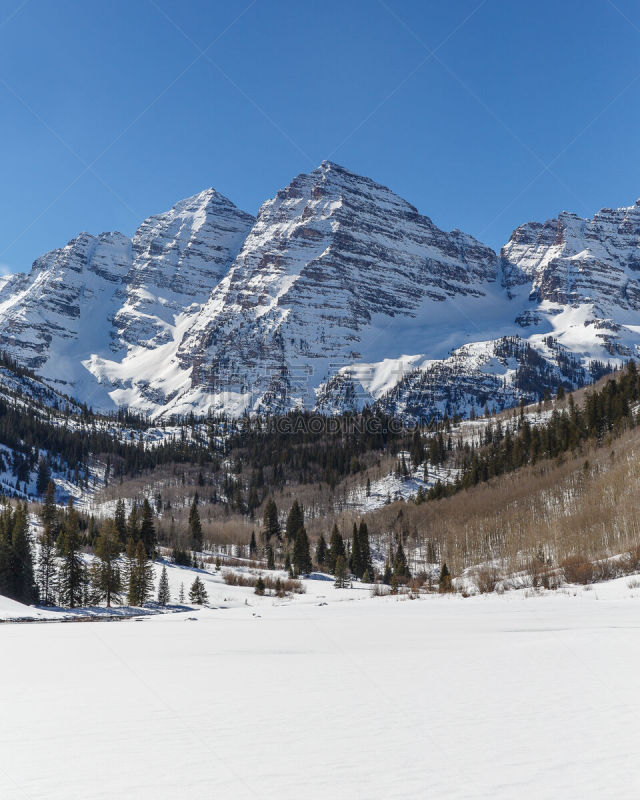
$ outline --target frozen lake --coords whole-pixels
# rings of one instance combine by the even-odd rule
[[[430,596],[416,601],[382,598],[332,601],[330,585],[325,606],[312,598],[286,605],[259,604],[106,623],[0,625],[1,663],[0,798],[66,800],[221,798],[383,798],[436,797],[458,798],[631,797],[640,791],[638,681],[640,657],[640,596],[622,580],[593,588],[533,597],[521,592],[471,598]]]

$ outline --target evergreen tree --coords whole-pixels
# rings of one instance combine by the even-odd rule
[[[288,543],[292,544],[295,542],[298,532],[304,525],[304,516],[302,507],[299,504],[297,500],[294,500],[287,518],[285,530],[285,535]]]
[[[412,464],[417,467],[424,461],[425,455],[424,445],[423,444],[419,429],[416,427],[414,431],[410,452],[410,456]]]
[[[50,481],[48,485],[44,502],[40,510],[40,517],[43,525],[43,529],[39,537],[39,547],[37,567],[37,578],[40,594],[40,600],[45,605],[53,605],[55,600],[56,552],[56,542],[59,532],[58,515],[55,500],[55,485]]]
[[[266,587],[265,582],[261,576],[259,576],[256,583],[255,588],[255,594],[260,595],[264,595]]]
[[[41,456],[38,464],[38,468],[36,484],[36,489],[38,496],[44,495],[47,490],[51,477],[51,473],[47,459],[43,456]]]
[[[127,537],[132,539],[137,542],[140,534],[139,529],[139,512],[137,503],[133,503],[129,516],[127,526]]]
[[[321,570],[324,568],[327,558],[327,546],[323,534],[321,534],[318,543],[316,550],[316,562]]]
[[[407,560],[404,551],[401,540],[400,539],[393,563],[393,574],[399,581],[403,582],[410,577]]]
[[[184,583],[181,583],[178,599],[180,604],[184,604],[185,600],[185,596]]]
[[[312,571],[312,566],[308,536],[304,527],[298,528],[294,544],[293,557],[293,565],[297,574],[306,574]]]
[[[142,515],[140,527],[140,538],[145,548],[148,558],[152,559],[155,557],[156,545],[156,533],[154,523],[154,517],[152,508],[147,498],[143,500]]]
[[[364,567],[359,538],[359,532],[355,522],[354,522],[353,527],[350,566],[352,574],[357,578],[361,578],[364,571]]]
[[[126,509],[124,499],[119,499],[116,504],[114,519],[114,523],[118,534],[121,545],[121,551],[125,549],[128,537],[128,534],[126,518]]]
[[[170,591],[166,566],[163,565],[158,588],[158,601],[159,605],[164,606],[168,605],[170,602]]]
[[[359,542],[363,571],[362,579],[364,582],[364,573],[369,572],[370,577],[374,574],[372,558],[370,546],[368,528],[365,522],[361,521],[359,528]]]
[[[75,608],[82,604],[86,582],[86,573],[81,555],[81,547],[78,516],[73,504],[73,500],[70,496],[62,528],[61,545],[62,560],[60,566],[58,579],[59,587],[59,596],[61,604],[70,608]]]
[[[267,569],[271,570],[275,570],[275,560],[273,547],[269,543],[266,548],[267,552]]]
[[[129,576],[128,597],[128,601],[129,605],[138,606],[142,606],[153,596],[154,586],[154,574],[153,565],[148,561],[146,551],[143,543],[140,539],[135,546],[135,554]]]
[[[89,519],[88,525],[86,533],[86,541],[88,545],[95,549],[95,545],[98,537],[99,532],[99,528],[95,518],[92,514]]]
[[[123,561],[123,567],[121,575],[122,582],[127,591],[127,603],[129,601],[131,581],[135,571],[136,553],[136,543],[130,536],[126,542]]]
[[[254,531],[252,531],[249,546],[249,554],[250,558],[255,558],[257,550],[257,545]]]
[[[17,505],[13,518],[13,527],[11,539],[13,583],[13,590],[11,596],[18,601],[28,605],[37,601],[37,589],[34,577],[33,557],[29,532],[27,507],[25,503]]]
[[[202,551],[203,545],[203,536],[200,517],[198,509],[199,498],[197,492],[196,492],[194,496],[189,515],[189,531],[191,542],[191,546],[192,550],[198,552]]]
[[[345,557],[346,553],[343,539],[338,529],[337,524],[334,524],[330,541],[330,545],[326,561],[328,571],[335,574],[335,567],[337,559],[339,556]]]
[[[451,577],[450,572],[445,561],[442,566],[439,578],[439,592],[448,592],[452,590]]]
[[[345,556],[341,555],[336,558],[334,574],[335,574],[335,586],[338,588],[344,588],[347,584],[348,573],[347,572],[347,565]]]
[[[208,596],[203,581],[197,575],[190,589],[189,596],[190,602],[194,604],[202,605],[208,602]]]
[[[277,507],[273,498],[269,498],[265,506],[263,521],[263,536],[266,544],[270,544],[272,538],[275,537],[279,542],[281,533],[279,524]]]
[[[111,607],[112,602],[120,603],[122,586],[120,570],[118,564],[118,560],[120,549],[120,544],[118,532],[113,521],[107,520],[103,525],[96,543],[95,551],[97,558],[92,567],[91,574],[91,579],[94,595],[98,602],[105,601],[107,608]]]
[[[13,554],[12,545],[13,515],[11,507],[7,505],[3,507],[0,513],[0,595],[11,596],[13,589]]]

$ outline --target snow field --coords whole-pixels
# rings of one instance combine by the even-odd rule
[[[70,625],[4,625],[0,629],[7,657],[0,662],[0,703],[4,712],[0,740],[0,796],[7,799],[92,800],[111,798],[170,800],[193,796],[235,798],[325,798],[335,796],[371,798],[442,797],[452,798],[631,797],[640,787],[636,756],[640,722],[635,701],[640,640],[638,593],[623,579],[585,591],[578,589],[535,596],[520,592],[471,598],[431,596],[416,601],[381,598],[334,603],[330,583],[327,606],[306,596],[282,606],[251,596],[249,607],[200,610],[110,624]]]

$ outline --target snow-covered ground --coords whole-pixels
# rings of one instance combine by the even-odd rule
[[[196,576],[203,581],[208,597],[208,606],[219,609],[246,607],[249,603],[254,610],[264,605],[324,602],[329,594],[333,601],[369,597],[371,586],[359,583],[348,589],[336,589],[330,576],[314,572],[311,577],[302,581],[304,592],[283,598],[276,598],[270,595],[256,596],[253,587],[229,585],[225,581],[225,572],[232,572],[255,578],[260,574],[266,577],[286,579],[289,575],[283,571],[268,572],[242,567],[228,567],[222,566],[218,569],[211,563],[204,569],[180,566],[159,560],[153,563],[155,575],[154,581],[156,589],[153,600],[157,597],[157,589],[162,568],[166,566],[172,604],[166,610],[152,604],[143,610],[115,605],[108,611],[105,607],[86,609],[54,609],[23,605],[0,595],[0,621],[39,620],[54,620],[63,621],[69,618],[104,616],[109,614],[135,616],[140,614],[159,613],[178,610],[188,603],[189,590]],[[93,562],[93,556],[85,554],[84,559],[88,566]],[[179,600],[184,590],[184,601]]]
[[[368,495],[366,485],[354,488],[347,497],[347,507],[362,512],[370,512],[396,500],[408,500],[415,497],[420,489],[427,490],[432,487],[439,481],[445,484],[454,482],[460,471],[454,467],[441,466],[428,464],[428,479],[424,481],[424,466],[412,467],[408,452],[404,451],[408,473],[406,477],[393,471],[382,477],[371,481]]]
[[[576,798],[633,797],[640,787],[637,757],[640,723],[635,700],[640,649],[640,591],[624,579],[592,587],[538,595],[522,591],[474,597],[430,596],[417,600],[368,597],[366,592],[325,589],[326,601],[308,594],[288,603],[246,595],[248,605],[185,612],[108,624],[0,626],[4,656],[0,663],[0,706],[3,710],[0,738],[0,797],[57,800],[100,800],[114,797],[165,800],[188,797],[260,798],[404,798],[416,796],[458,798]]]

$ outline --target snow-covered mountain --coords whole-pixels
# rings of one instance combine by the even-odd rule
[[[170,211],[145,220],[131,239],[120,233],[103,233],[96,237],[84,232],[64,247],[44,255],[35,262],[29,274],[12,276],[0,286],[0,348],[24,365],[36,371],[57,388],[100,409],[114,409],[112,382],[102,380],[100,366],[106,361],[125,359],[132,350],[156,348],[172,339],[177,324],[188,309],[193,314],[228,269],[255,219],[211,188],[174,206]]]
[[[129,345],[151,348],[171,340],[175,318],[193,305],[206,301],[213,287],[224,277],[255,220],[251,215],[239,210],[226,198],[211,188],[197,195],[180,202],[168,212],[146,219],[138,229],[132,240],[133,262],[125,280],[124,300],[115,317],[118,336]]]
[[[64,247],[48,253],[35,261],[29,274],[16,276],[4,285],[0,293],[0,347],[23,365],[34,370],[60,389],[65,388],[69,394],[91,394],[91,382],[81,362],[93,353],[109,349],[113,343],[110,336],[111,321],[118,307],[117,293],[131,266],[131,240],[119,233],[104,233],[98,236],[82,233]]]
[[[82,234],[65,247],[37,259],[29,275],[17,275],[0,282],[0,347],[60,390],[102,410],[125,405],[157,416],[183,412],[280,412],[302,406],[330,413],[374,403],[411,419],[490,406],[502,407],[559,385],[576,386],[636,353],[640,346],[640,204],[616,210],[604,209],[587,221],[565,212],[543,224],[530,222],[516,230],[499,254],[461,231],[445,232],[389,189],[328,161],[309,174],[301,174],[262,206],[256,220],[211,188],[142,223],[132,240],[120,233]]]
[[[282,411],[294,406],[314,407],[318,388],[346,363],[395,357],[423,348],[427,339],[444,355],[450,348],[451,337],[470,327],[469,309],[491,308],[503,293],[498,280],[498,259],[492,250],[459,231],[447,234],[388,189],[326,161],[311,174],[299,176],[264,205],[229,273],[219,284],[185,336],[176,355],[183,369],[193,365],[191,384],[175,401],[183,408],[202,398],[215,409]],[[491,314],[484,313],[484,323],[495,330]]]

